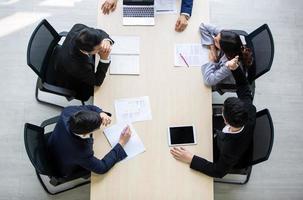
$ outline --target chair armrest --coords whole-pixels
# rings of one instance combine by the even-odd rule
[[[57,121],[58,121],[60,116],[56,116],[54,117],[53,117],[42,122],[40,126],[40,127],[44,128],[49,125],[57,123]]]
[[[59,36],[62,37],[66,37],[68,33],[67,31],[63,31],[59,33]]]
[[[229,30],[239,35],[248,36],[248,33],[246,31],[240,30]]]
[[[76,93],[75,91],[64,88],[57,86],[49,84],[45,82],[42,83],[42,88],[40,89],[44,90],[43,89],[48,91],[54,94],[56,94],[67,97],[73,97],[77,94]]]

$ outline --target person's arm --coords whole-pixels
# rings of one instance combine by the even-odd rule
[[[237,69],[231,71],[236,82],[237,88],[237,94],[238,98],[247,103],[252,104],[252,95],[251,91],[249,87],[249,84],[246,77],[245,76],[241,68],[239,67],[237,67]]]
[[[84,168],[98,174],[103,174],[110,170],[116,163],[122,160],[127,157],[127,155],[122,146],[118,143],[114,148],[101,159],[99,159],[92,155],[92,156],[88,158],[84,158],[80,161],[79,165]]]
[[[181,9],[180,13],[182,16],[182,14],[187,16],[190,17],[192,13],[193,4],[193,0],[182,0]]]
[[[204,83],[209,86],[212,86],[217,84],[227,77],[232,75],[230,69],[223,64],[220,65],[219,68],[216,67],[217,63],[212,62],[208,62],[210,63],[207,63],[201,67],[202,71],[203,79],[204,79]]]
[[[201,36],[201,41],[202,45],[211,46],[209,45],[214,45],[214,41],[213,36],[215,36],[219,34],[222,29],[216,26],[206,24],[202,23],[201,24],[199,28]]]
[[[195,155],[192,160],[190,164],[190,168],[196,170],[205,174],[212,177],[221,178],[226,175],[231,168],[236,164],[237,160],[237,158],[226,155],[222,154],[224,155],[221,155],[216,163],[210,162],[203,158],[199,157]]]

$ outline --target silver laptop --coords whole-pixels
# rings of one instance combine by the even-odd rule
[[[155,25],[155,9],[154,0],[123,0],[123,25],[146,25],[150,26]]]

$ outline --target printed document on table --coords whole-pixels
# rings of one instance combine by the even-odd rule
[[[153,118],[152,117],[149,98],[148,96],[143,96],[145,97],[141,97],[124,99],[115,100],[116,119],[119,123],[121,122],[125,122],[129,123],[139,121],[151,120]]]
[[[131,136],[129,140],[125,146],[123,147],[127,155],[126,159],[124,160],[127,160],[145,151],[145,148],[143,143],[140,138],[131,124],[129,124],[131,131]],[[104,133],[111,146],[114,147],[119,141],[120,135],[123,130],[128,124],[126,123],[119,123],[104,129]]]
[[[111,59],[112,61],[110,65],[109,72],[112,75],[116,75],[120,74],[125,75],[138,75],[140,74],[139,59],[139,55],[111,55]]]
[[[175,56],[174,65],[177,66],[187,66],[185,62],[187,62],[189,66],[195,66],[200,67],[204,64],[208,62],[209,62],[208,57],[208,49],[204,47],[202,47],[202,45],[198,43],[191,43],[187,44],[175,44]],[[183,59],[182,57],[183,55]]]
[[[155,6],[157,15],[158,14],[166,14],[177,13],[176,0],[155,0]]]
[[[111,36],[111,37],[114,41],[111,52],[112,55],[116,54],[131,55],[139,55],[140,53],[140,37],[138,36],[123,36],[113,35],[115,36]]]

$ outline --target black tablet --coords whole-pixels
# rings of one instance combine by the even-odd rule
[[[196,139],[195,130],[193,125],[188,125],[190,126],[172,126],[168,127],[168,142],[169,146],[184,145],[192,145],[196,144]]]

